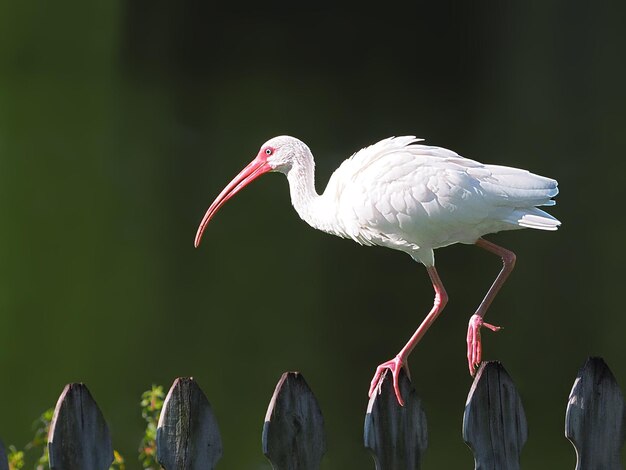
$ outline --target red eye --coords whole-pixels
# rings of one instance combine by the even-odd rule
[[[265,154],[268,156],[272,155],[273,151],[273,149],[269,147],[265,149]]]

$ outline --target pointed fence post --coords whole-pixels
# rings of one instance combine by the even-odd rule
[[[80,382],[66,385],[58,400],[50,426],[48,442],[50,469],[55,470],[107,470],[114,459],[111,440],[108,428],[101,412],[86,386]]]
[[[275,470],[316,470],[320,468],[321,461],[326,451],[326,439],[322,414],[316,398],[301,374],[297,372],[286,372],[281,376],[269,405],[265,419],[262,437],[263,452],[270,461]]]
[[[210,405],[205,395],[193,378],[177,378],[170,389],[164,402],[157,428],[157,460],[165,470],[212,470],[222,455],[222,442],[217,422]]]
[[[8,459],[6,454],[4,445],[1,439],[0,441],[0,470],[8,470]]]
[[[625,436],[625,413],[624,400],[621,390],[608,366],[601,358],[591,357],[586,362],[579,372],[569,397],[566,414],[565,429],[565,434],[576,449],[577,459],[576,470],[621,470],[620,455]]]
[[[405,405],[400,407],[393,388],[393,379],[390,373],[385,372],[378,392],[373,394],[369,402],[365,419],[364,434],[365,447],[372,453],[377,470],[419,470],[422,457],[428,445],[426,416],[421,406],[421,402],[403,368],[399,378],[399,386]]]
[[[520,470],[519,460],[522,448],[526,442],[528,433],[526,420],[520,397],[511,378],[502,365],[498,362],[482,362],[469,393],[465,409],[463,423],[463,438],[474,454],[476,470]]]

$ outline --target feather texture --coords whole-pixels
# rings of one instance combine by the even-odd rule
[[[364,245],[380,245],[405,251],[429,266],[434,262],[431,250],[455,243],[472,243],[487,233],[524,228],[556,230],[561,222],[536,207],[556,204],[552,198],[558,194],[558,186],[555,180],[515,168],[484,164],[463,157],[448,149],[418,144],[419,140],[411,135],[386,139],[361,150],[342,163],[331,177],[322,197],[325,207],[334,206],[337,225],[332,232],[352,239]]]

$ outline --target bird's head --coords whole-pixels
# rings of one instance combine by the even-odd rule
[[[271,139],[262,145],[256,156],[222,191],[208,209],[197,230],[194,244],[196,248],[200,243],[202,235],[207,225],[216,212],[220,209],[223,204],[251,182],[263,174],[272,171],[278,171],[286,174],[290,171],[298,157],[305,154],[310,154],[308,147],[301,140],[288,136],[279,136]]]

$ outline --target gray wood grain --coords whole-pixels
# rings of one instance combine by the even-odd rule
[[[66,386],[59,398],[55,409],[49,432],[48,445],[50,466],[51,470],[107,470],[114,459],[111,440],[108,428],[101,412],[86,386],[79,383],[74,383]]]
[[[365,447],[371,452],[378,470],[415,470],[420,469],[422,457],[428,444],[426,416],[414,388],[403,369],[399,377],[399,386],[405,405],[400,407],[393,389],[392,374],[385,372],[380,389],[380,394],[374,393],[370,399],[365,419],[364,434]]]
[[[262,442],[263,452],[270,461],[275,470],[318,470],[326,450],[326,441],[323,418],[317,400],[302,375],[297,372],[286,372],[281,376],[269,405],[263,429]]]
[[[212,470],[222,456],[222,442],[217,422],[211,407],[205,395],[193,378],[177,378],[170,389],[163,405],[157,428],[157,461],[167,470]]]
[[[600,358],[593,357],[588,359],[578,374],[569,397],[566,414],[565,429],[565,434],[575,447],[577,456],[577,470],[615,470],[622,469],[620,461],[620,450],[624,442],[625,434],[625,412],[623,395],[612,373],[604,361]]]
[[[463,438],[474,454],[475,470],[516,470],[520,468],[519,460],[522,449],[527,439],[528,433],[526,420],[520,397],[512,380],[502,365],[498,362],[484,362],[480,367],[470,390],[466,404],[463,422]]]
[[[8,470],[8,461],[4,445],[1,439],[0,442],[0,470]]]

